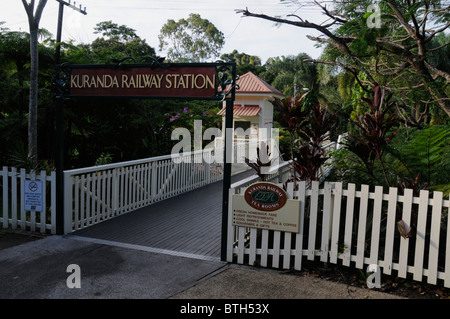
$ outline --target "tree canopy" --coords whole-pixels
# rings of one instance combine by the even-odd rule
[[[352,1],[340,0],[332,3],[325,1],[304,2],[293,0],[289,1],[300,8],[310,4],[321,10],[326,17],[326,21],[311,22],[302,18],[300,13],[284,18],[251,12],[247,9],[237,11],[245,16],[254,17],[276,22],[319,31],[322,35],[317,37],[309,36],[307,37],[325,48],[321,59],[310,59],[311,62],[331,65],[352,74],[355,79],[365,91],[375,87],[378,83],[395,91],[406,91],[411,95],[418,89],[428,96],[427,101],[436,105],[450,117],[450,102],[448,90],[450,75],[446,66],[435,59],[448,49],[449,41],[442,35],[450,26],[450,5],[444,1],[428,0],[423,1],[405,0],[384,0],[379,2],[363,0]]]
[[[207,19],[202,19],[199,14],[190,14],[187,19],[181,19],[177,21],[171,19],[167,21],[165,25],[161,28],[159,38],[160,44],[159,46],[160,50],[167,50],[167,58],[174,62],[204,62],[220,55],[220,51],[224,44],[224,34],[219,30]]]

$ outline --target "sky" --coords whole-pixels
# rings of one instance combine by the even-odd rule
[[[87,15],[82,14],[65,6],[62,37],[63,41],[72,40],[77,44],[92,42],[98,35],[93,33],[95,25],[99,22],[111,20],[120,25],[125,25],[136,30],[137,35],[146,40],[148,44],[154,48],[159,56],[164,56],[164,52],[159,51],[159,42],[158,37],[161,27],[170,19],[177,21],[182,18],[187,18],[190,13],[198,13],[203,19],[207,19],[215,25],[225,35],[225,44],[220,54],[230,53],[235,49],[246,54],[259,56],[264,64],[271,57],[294,55],[304,52],[317,59],[323,50],[314,46],[314,42],[306,38],[306,34],[318,36],[317,32],[288,25],[277,26],[272,22],[266,20],[250,17],[243,17],[234,10],[247,8],[252,12],[276,16],[283,16],[294,13],[309,21],[321,23],[324,19],[319,10],[310,7],[300,9],[296,6],[283,3],[279,0],[189,0],[76,0],[76,6],[86,7]],[[27,16],[21,0],[6,0],[0,0],[3,4],[0,16],[0,21],[6,22],[3,26],[12,31],[29,31]],[[58,2],[54,0],[48,0],[39,26],[48,30],[56,37],[58,10]]]

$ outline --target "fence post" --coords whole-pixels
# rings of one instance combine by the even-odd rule
[[[112,172],[112,199],[111,216],[116,216],[118,208],[119,189],[118,184],[119,179],[118,178],[118,170],[116,167]]]
[[[444,282],[444,286],[446,287],[450,287],[450,253],[449,249],[450,245],[450,233],[449,235],[450,229],[450,218],[448,215],[447,217],[447,232],[446,245],[447,249],[445,257],[445,263]],[[450,212],[450,195],[447,201],[447,207],[449,212]]]
[[[30,230],[33,232],[35,232],[36,228],[36,222],[35,217],[36,219],[36,213],[34,209],[33,208],[30,212]],[[36,172],[33,170],[31,170],[30,175],[30,180],[36,180]],[[26,227],[26,217],[24,223]],[[24,214],[25,216],[25,212],[24,210]],[[24,201],[21,202],[24,203]],[[24,183],[25,185],[25,180]],[[44,184],[45,186],[45,183]],[[24,185],[23,186],[24,188]]]
[[[73,189],[72,176],[68,173],[64,172],[63,178],[64,192],[64,207],[63,214],[59,217],[63,217],[63,224],[64,234],[66,234],[72,232],[72,215]]]
[[[51,175],[51,234],[56,234],[56,172],[52,170]]]
[[[202,157],[205,169],[205,183],[208,184],[211,182],[211,174],[210,169],[211,171],[211,164],[210,166],[211,161],[211,157],[212,157],[210,148],[202,153]],[[205,154],[207,154],[207,159],[204,158]]]
[[[332,195],[333,204],[332,205],[332,226],[330,244],[330,262],[337,264],[337,262],[339,251],[339,237],[340,223],[341,213],[342,191],[342,182],[334,182],[334,189]]]
[[[46,226],[47,206],[47,202],[46,198],[47,192],[47,175],[45,170],[41,170],[40,175],[40,180],[42,181],[43,187],[43,205],[42,210],[40,214],[40,226],[41,224],[40,230],[41,234],[46,232]]]
[[[151,165],[151,194],[152,202],[155,202],[157,197],[157,191],[158,193],[157,186],[157,178],[158,172],[157,161],[154,161]]]
[[[232,219],[233,212],[232,209],[232,199],[234,194],[236,194],[236,189],[230,187],[229,192],[229,206],[227,207],[228,211],[227,212],[228,216],[227,223],[227,234],[226,238],[227,242],[226,251],[226,260],[224,261],[230,262],[234,261],[233,260],[233,241],[235,228],[232,224],[233,217]]]
[[[328,257],[330,249],[329,243],[331,239],[332,219],[332,202],[333,204],[332,197],[332,184],[329,182],[325,182],[324,189],[324,197],[322,221],[322,228],[321,251],[321,255],[320,260],[323,262],[328,262]]]
[[[25,230],[26,228],[26,217],[25,208],[23,204],[26,201],[24,200],[25,196],[24,188],[26,176],[26,171],[23,167],[20,171],[20,204],[21,202],[20,209],[20,224],[21,230]]]
[[[3,228],[5,228],[5,229],[9,227],[8,214],[9,209],[8,208],[8,167],[4,166],[3,169],[2,173],[3,177]]]

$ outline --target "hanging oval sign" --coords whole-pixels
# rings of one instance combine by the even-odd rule
[[[244,196],[247,203],[249,205],[255,209],[263,211],[273,211],[281,209],[285,205],[287,201],[287,196],[285,191],[281,188],[274,184],[265,182],[259,182],[261,183],[256,183],[248,187],[245,191]]]

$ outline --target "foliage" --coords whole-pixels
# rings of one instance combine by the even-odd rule
[[[302,126],[306,119],[307,111],[303,110],[303,104],[307,95],[307,93],[300,95],[293,98],[292,97],[280,99],[281,98],[275,98],[270,101],[274,108],[274,120],[280,125],[284,128],[292,135]]]
[[[359,116],[358,121],[352,121],[357,130],[357,134],[349,134],[349,143],[345,146],[355,154],[367,169],[367,173],[374,176],[374,166],[375,160],[379,160],[387,185],[391,185],[389,181],[383,160],[383,156],[386,148],[398,132],[398,130],[390,134],[391,129],[397,125],[397,118],[395,114],[389,114],[390,109],[393,107],[393,103],[389,103],[392,93],[385,97],[386,90],[377,85],[374,90],[374,96],[373,100],[362,98],[368,105],[369,109],[363,116]]]
[[[94,29],[94,34],[101,34],[105,38],[119,42],[128,42],[134,39],[138,38],[135,30],[124,25],[119,25],[111,21],[107,21],[99,22]]]
[[[112,157],[110,153],[102,153],[98,159],[96,160],[95,165],[95,166],[99,166],[108,164],[112,163],[113,158]]]
[[[442,191],[446,197],[450,192],[450,161],[449,157],[450,149],[450,125],[439,126],[435,125],[423,129],[413,128],[401,128],[396,136],[386,148],[383,160],[384,166],[388,168],[387,173],[391,186],[397,186],[402,190],[406,188],[413,189],[414,195],[418,196],[420,189],[426,189]],[[331,154],[334,166],[332,179],[361,184],[384,185],[388,186],[380,162],[375,160],[372,170],[372,174],[369,174],[366,165],[369,160],[358,157],[347,148],[336,150]],[[365,148],[359,151],[367,156],[368,153]],[[360,143],[359,148],[364,148]]]
[[[331,67],[332,72],[345,72],[352,75],[358,86],[367,92],[378,83],[398,94],[398,109],[402,114],[402,120],[409,125],[418,126],[429,123],[431,118],[435,121],[440,118],[435,114],[450,117],[450,104],[448,83],[450,76],[447,62],[450,39],[446,32],[450,27],[450,6],[447,2],[430,0],[420,1],[406,1],[340,0],[332,2],[323,0],[309,1],[290,0],[291,4],[300,8],[311,6],[323,12],[323,20],[315,21],[307,20],[301,15],[302,10],[297,10],[297,14],[280,17],[251,12],[247,9],[237,11],[245,16],[263,19],[280,24],[286,24],[320,32],[319,36],[309,34],[308,38],[324,48],[324,54],[318,59],[311,59],[314,63],[323,64]],[[377,8],[375,13],[370,9]]]
[[[312,109],[306,119],[305,124],[297,133],[300,138],[300,144],[294,152],[294,169],[298,174],[300,180],[305,180],[310,181],[319,180],[318,172],[328,158],[325,150],[322,148],[324,140],[328,138],[328,133],[333,124],[335,117],[335,115],[329,112],[327,107],[317,104]]]
[[[299,91],[303,89],[311,91],[316,88],[318,77],[317,67],[312,63],[304,62],[311,57],[304,53],[301,53],[296,56],[283,56],[269,59],[265,64],[267,71],[261,73],[261,77],[266,81],[278,89],[284,94],[292,96],[294,95],[294,86],[298,86]]]
[[[190,14],[188,18],[175,21],[170,18],[161,29],[158,37],[160,42],[159,46],[160,50],[167,50],[167,58],[173,62],[203,62],[211,58],[219,56],[220,50],[224,44],[224,34],[216,28],[209,20],[201,18],[200,14]]]
[[[94,29],[96,34],[100,34],[103,36],[96,38],[91,44],[84,44],[77,46],[65,45],[69,47],[66,53],[66,59],[70,62],[74,63],[99,64],[108,64],[116,60],[124,60],[130,62],[142,63],[151,62],[156,56],[155,50],[146,43],[145,39],[140,38],[134,30],[124,25],[119,25],[110,21],[104,21],[98,23]]]
[[[290,147],[290,154],[294,159],[294,145],[296,137],[296,133],[300,128],[306,120],[307,112],[303,110],[303,105],[307,94],[306,92],[303,96],[297,95],[296,97],[284,98],[283,99],[275,98],[273,100],[269,100],[274,108],[274,121],[288,131],[289,135]],[[294,170],[294,181],[296,182],[297,178],[296,174],[296,170]]]
[[[261,65],[261,59],[257,56],[252,56],[245,53],[241,53],[234,49],[231,53],[220,55],[220,59],[225,62],[235,62],[237,70],[237,75],[242,75],[248,72],[251,72],[258,76],[262,73],[266,71],[266,67]]]
[[[305,180],[309,181],[318,180],[318,171],[327,159],[326,154],[322,147],[322,143],[327,137],[335,118],[334,114],[329,113],[328,108],[316,103],[310,110],[306,109],[308,92],[300,96],[293,98],[275,99],[271,101],[275,109],[274,118],[276,122],[289,132],[290,142],[290,148],[293,162],[294,174],[292,180],[296,183],[297,180]]]
[[[40,160],[34,157],[30,153],[27,147],[22,142],[18,142],[10,152],[9,157],[9,162],[12,166],[26,169],[28,172],[33,171],[37,172],[43,170],[45,170],[49,174],[54,170],[54,166],[46,160]]]
[[[425,185],[436,190],[441,190],[446,191],[450,182],[450,125],[433,125],[421,130],[417,129],[409,130],[404,129],[400,131],[401,135],[398,143],[394,143],[388,150],[394,158],[398,160],[405,169],[403,173],[411,182],[410,186],[416,185],[417,187],[421,188]]]

